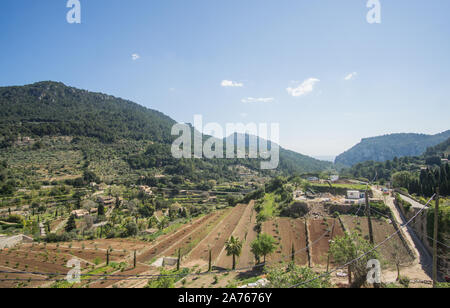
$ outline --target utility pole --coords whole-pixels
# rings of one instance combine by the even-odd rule
[[[374,245],[374,241],[372,224],[371,217],[371,212],[369,199],[368,190],[366,190],[365,195],[365,201],[367,212],[368,222],[369,234],[370,242],[373,246]]]
[[[330,258],[330,247],[333,240],[334,230],[336,222],[336,218],[334,221],[334,222],[331,232],[330,242],[329,245],[327,261],[327,268],[326,272],[328,273],[329,272]]]
[[[209,259],[208,268],[208,272],[211,272],[212,268],[212,256],[211,249],[209,249]]]
[[[436,288],[437,284],[437,271],[438,261],[437,250],[438,230],[438,223],[439,215],[438,217],[439,211],[439,187],[437,187],[436,190],[436,197],[435,201],[436,201],[435,205],[434,220],[434,229],[433,256],[433,287]]]

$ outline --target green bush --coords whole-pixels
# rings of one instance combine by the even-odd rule
[[[408,277],[402,276],[399,279],[399,283],[405,287],[406,288],[408,288],[410,284],[410,279]]]

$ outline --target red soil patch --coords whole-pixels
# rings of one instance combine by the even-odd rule
[[[42,280],[48,278],[45,276],[41,276],[37,275],[8,273],[6,274],[0,273],[0,288],[14,288],[18,287],[25,288],[36,288],[46,283],[46,281],[34,281],[30,279],[34,279]],[[15,272],[9,268],[0,267],[0,271]],[[7,280],[1,280],[5,278]]]
[[[122,281],[126,281],[127,279],[131,280],[138,277],[136,277],[136,276],[145,272],[148,271],[149,267],[141,265],[137,265],[133,270],[133,268],[126,270],[122,272],[118,272],[111,274],[111,276],[104,279],[101,279],[89,285],[89,288],[107,288],[117,283]],[[129,277],[125,277],[123,278],[118,276],[114,277],[114,275],[122,275],[131,276]]]
[[[255,265],[255,260],[250,247],[252,241],[257,238],[257,233],[254,229],[256,222],[256,213],[254,209],[254,201],[252,201],[246,208],[235,229],[232,234],[233,236],[238,238],[244,242],[243,245],[241,255],[237,261],[237,268],[246,268],[251,267]],[[232,268],[232,257],[226,256],[226,252],[223,252],[220,257],[216,263],[216,266],[223,268]]]
[[[279,227],[281,239],[281,247],[280,248],[285,261],[292,261],[292,244],[294,244],[294,251],[299,253],[295,253],[295,263],[299,265],[307,265],[308,261],[305,227],[305,222],[303,219],[299,219],[295,220],[287,218],[279,218]]]
[[[95,249],[91,248],[73,247],[71,248],[62,246],[58,247],[54,244],[49,244],[45,247],[44,245],[36,245],[32,246],[28,244],[22,246],[21,250],[25,250],[31,252],[43,253],[47,252],[64,256],[68,258],[76,257],[80,259],[85,260],[91,263],[94,263],[94,261],[99,260],[101,262],[106,262],[106,250]],[[110,261],[118,261],[124,258],[127,255],[122,251],[114,251],[110,253]]]
[[[275,263],[290,262],[292,259],[292,246],[294,243],[294,249],[297,253],[295,255],[295,262],[299,265],[307,265],[308,257],[306,248],[307,244],[306,244],[305,221],[302,219],[276,218],[275,220],[269,221],[263,223],[263,228],[262,232],[271,235],[277,242],[277,248],[275,252],[266,258],[268,263],[272,264]]]
[[[362,235],[366,240],[369,240],[369,234],[368,221],[367,217],[342,216],[341,218],[347,230],[355,231]],[[392,234],[396,232],[395,228],[390,224],[384,220],[372,219],[372,225],[374,236],[374,241],[375,245],[380,243]],[[397,248],[401,250],[402,255],[405,255],[405,262],[414,261],[409,255],[407,249],[405,245],[398,235],[397,235],[384,245],[380,247],[378,251],[380,252],[382,256],[388,259],[391,255],[395,244]]]
[[[209,220],[214,218],[218,213],[216,212],[203,217],[175,232],[161,239],[163,240],[158,239],[158,243],[137,257],[137,261],[143,263],[148,262],[165,251],[184,237],[199,229],[206,224]]]
[[[187,259],[187,263],[191,264],[196,262],[201,265],[203,263],[208,262],[209,258],[209,249],[211,249],[212,257],[213,261],[217,260],[221,253],[224,248],[225,243],[230,237],[232,233],[236,227],[245,210],[248,206],[245,204],[241,204],[233,208],[230,214],[218,225],[209,233],[207,237],[200,242],[200,244],[195,247],[190,254]]]
[[[195,230],[182,238],[174,245],[167,250],[162,253],[166,256],[177,256],[179,248],[181,251],[182,256],[188,255],[191,250],[195,248],[196,245],[208,235],[209,231],[221,221],[227,213],[222,211],[223,212],[217,212],[209,219]]]
[[[277,248],[276,251],[272,254],[266,257],[266,262],[271,263],[275,263],[280,262],[283,258],[282,254],[282,250],[280,249],[281,243],[281,237],[279,229],[278,218],[275,219],[270,221],[267,221],[263,222],[262,227],[262,233],[265,233],[272,236],[276,241]]]
[[[0,265],[22,271],[33,272],[66,274],[70,270],[66,266],[67,262],[72,258],[70,255],[59,254],[51,252],[44,252],[26,251],[16,250],[4,251],[0,251]],[[87,264],[81,261],[81,267],[82,269],[86,268]]]
[[[97,239],[93,240],[81,241],[69,243],[60,243],[60,247],[68,247],[71,243],[73,249],[81,248],[84,245],[86,249],[93,249],[102,250],[106,251],[106,249],[111,248],[115,251],[123,253],[128,253],[136,250],[138,251],[143,249],[149,245],[148,242],[132,239],[126,238],[128,239]]]
[[[331,239],[331,232],[334,221],[335,223],[333,233],[333,238],[343,236],[344,232],[338,220],[332,219],[328,219],[326,222],[323,218],[319,220],[308,220],[308,229],[310,245],[311,245],[310,250],[312,265],[322,265],[327,264],[327,258],[330,244],[329,242]]]

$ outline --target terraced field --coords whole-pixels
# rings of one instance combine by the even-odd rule
[[[195,247],[187,257],[185,262],[191,266],[199,265],[200,266],[207,264],[209,257],[209,250],[211,250],[212,259],[214,264],[217,266],[224,249],[225,243],[231,236],[243,215],[248,205],[244,204],[240,204],[233,208],[230,214],[219,224],[213,228],[211,232]]]
[[[308,234],[310,241],[310,254],[312,266],[318,266],[327,264],[328,258],[327,258],[330,245],[330,240],[333,238],[344,236],[344,232],[342,228],[337,219],[320,219],[316,220],[312,219],[308,221]]]
[[[216,269],[232,269],[232,257],[226,255],[225,243],[232,235],[243,241],[242,253],[237,261],[237,268],[249,272],[255,263],[250,244],[258,237],[255,229],[257,218],[254,201],[248,204],[242,204],[203,216],[159,237],[153,242],[147,242],[134,239],[102,239],[98,240],[55,244],[24,244],[16,248],[0,251],[0,286],[10,287],[17,286],[26,287],[49,286],[41,282],[26,279],[48,278],[53,273],[66,274],[69,270],[66,266],[68,260],[75,258],[80,260],[83,273],[94,273],[98,275],[85,277],[75,287],[107,288],[115,286],[141,287],[145,285],[146,279],[136,279],[137,275],[158,274],[160,269],[151,265],[157,258],[176,256],[179,249],[182,254],[182,267],[195,268],[206,271],[211,250],[213,264]],[[333,218],[308,219],[277,218],[262,223],[262,232],[274,236],[277,246],[276,251],[267,257],[267,263],[272,264],[291,261],[293,247],[295,252],[295,264],[302,266],[310,266],[321,269],[327,262],[327,256],[331,239],[345,234],[340,221]],[[368,239],[367,219],[363,217],[341,216],[345,230],[355,230]],[[379,243],[395,231],[394,227],[385,220],[373,220],[375,242]],[[13,272],[37,272],[44,273],[42,276],[22,273],[1,273],[1,270]],[[381,254],[388,255],[391,251],[391,246],[386,245],[381,248]],[[406,254],[406,248],[400,238],[393,239]],[[105,263],[107,249],[111,249],[109,267]],[[137,268],[133,268],[133,254],[135,250],[137,254]],[[7,278],[24,279],[13,282]],[[106,279],[100,275],[114,275]]]
[[[366,217],[341,216],[341,219],[347,231],[348,230],[353,230],[357,232],[363,236],[367,240],[369,240],[369,234],[368,221]],[[393,225],[384,220],[372,219],[372,224],[374,236],[374,240],[375,244],[380,243],[396,231]],[[413,258],[409,257],[408,251],[405,245],[398,235],[390,240],[389,244],[384,245],[380,247],[379,251],[384,258],[389,258],[394,248],[400,249],[402,255],[407,256],[405,261],[413,261]]]
[[[234,230],[232,233],[233,236],[238,238],[244,242],[241,255],[237,261],[237,268],[246,268],[251,267],[255,264],[255,260],[250,247],[251,242],[257,238],[257,232],[255,231],[256,221],[256,213],[254,209],[254,202],[251,202],[245,209],[245,210]],[[226,256],[226,252],[223,250],[215,264],[217,267],[224,268],[232,268],[232,257]]]
[[[156,257],[162,254],[179,241],[186,236],[200,229],[211,220],[215,220],[213,219],[222,213],[220,212],[216,212],[196,220],[192,223],[186,225],[179,230],[173,233],[165,235],[158,239],[156,244],[151,246],[150,248],[143,252],[137,257],[137,261],[143,263],[147,263],[152,261]]]

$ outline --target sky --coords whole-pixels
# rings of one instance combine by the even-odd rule
[[[0,8],[0,86],[22,85],[47,80],[59,81],[71,86],[121,97],[162,112],[180,122],[193,123],[195,115],[203,115],[203,123],[216,122],[225,127],[225,123],[280,123],[280,143],[283,147],[312,156],[335,156],[350,148],[363,138],[391,133],[409,132],[435,134],[449,129],[450,49],[450,0],[381,0],[381,23],[368,23],[366,17],[369,11],[366,0],[223,0],[81,0],[81,23],[68,24],[66,16],[70,9],[66,7],[67,0],[1,0]]]

